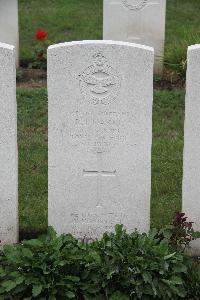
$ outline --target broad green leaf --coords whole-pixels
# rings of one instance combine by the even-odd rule
[[[17,285],[18,285],[24,282],[25,278],[23,275],[19,275],[16,279],[15,277],[15,280],[14,280],[16,284]]]
[[[2,288],[3,286],[7,292],[9,292],[17,286],[18,285],[14,282],[16,281],[8,280],[7,281],[3,281],[1,284]]]
[[[94,261],[95,259],[95,262],[100,264],[101,262],[101,257],[95,252],[91,252],[89,255],[89,257],[93,259]]]
[[[48,300],[56,300],[56,299],[55,295],[50,295],[48,298]]]
[[[186,273],[187,271],[187,267],[183,264],[181,263],[177,263],[174,267],[174,271],[178,273]]]
[[[172,235],[172,231],[168,229],[169,230],[165,230],[163,231],[163,235],[166,239],[170,239]]]
[[[33,297],[36,297],[41,294],[42,289],[42,285],[40,284],[36,285],[34,285],[32,289],[32,293]]]
[[[27,246],[36,247],[41,247],[43,244],[40,240],[36,239],[30,239],[32,240],[24,241],[23,240],[23,244]]]
[[[84,300],[101,300],[105,300],[105,296],[101,295],[95,295],[95,299],[94,298],[93,294],[92,296],[90,295],[84,295]]]
[[[179,277],[177,276],[173,276],[173,278],[172,276],[170,280],[173,284],[178,285],[182,285],[183,284],[183,280]]]
[[[66,293],[66,296],[70,299],[74,299],[75,298],[75,294],[73,292],[69,291]]]
[[[150,239],[154,239],[157,234],[158,234],[158,230],[156,228],[152,228],[149,232],[149,237]]]
[[[22,248],[22,255],[27,258],[32,258],[33,256],[33,254],[31,250],[27,248]]]
[[[163,257],[165,258],[163,259],[167,260],[176,255],[176,252],[173,253]]]
[[[146,283],[150,283],[151,285],[152,281],[152,277],[150,273],[148,272],[144,272],[143,275],[142,275],[145,282]]]
[[[115,292],[114,295],[113,293],[111,297],[109,297],[109,300],[129,300],[130,299],[129,296],[128,296],[124,294],[119,291]]]
[[[69,280],[73,282],[79,282],[80,280],[80,278],[76,276],[68,276],[64,277],[68,280]]]
[[[187,294],[187,293],[184,287],[180,286],[178,289],[177,293],[179,297],[184,298],[185,300],[185,298]]]
[[[6,271],[4,270],[2,266],[0,266],[0,277],[4,277],[6,275]]]

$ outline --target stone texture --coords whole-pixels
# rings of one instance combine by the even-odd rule
[[[195,45],[188,48],[188,58],[187,81],[187,85],[185,113],[185,130],[184,153],[184,164],[183,187],[183,205],[182,209],[191,220],[195,222],[194,226],[196,230],[200,231],[200,101],[200,45]],[[193,243],[193,252],[200,255],[200,239]]]
[[[16,64],[18,67],[19,63],[19,40],[18,19],[18,0],[0,0],[0,42],[6,43],[15,46],[16,60]]]
[[[15,54],[14,47],[9,45],[0,43],[0,134],[0,206],[0,239],[4,245],[16,242],[18,238],[18,221],[17,182],[17,128],[16,105],[16,89]]]
[[[152,48],[123,42],[101,41],[82,41],[55,45],[48,48],[48,84],[49,108],[49,224],[54,226],[58,233],[70,232],[81,238],[85,236],[89,239],[100,237],[103,231],[112,231],[116,223],[122,223],[130,232],[136,228],[142,231],[148,231],[150,215],[151,162],[152,120],[152,102],[153,60],[154,53]]]
[[[155,51],[155,59],[154,72],[161,75],[163,67],[164,44],[165,38],[165,24],[166,4],[166,0],[104,0],[104,13],[103,36],[104,40],[113,40],[130,42],[147,45],[153,47]]]

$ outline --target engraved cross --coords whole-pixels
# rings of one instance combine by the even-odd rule
[[[96,206],[97,208],[101,208],[103,206],[102,199],[102,193],[103,189],[102,184],[102,177],[108,177],[112,176],[112,177],[116,176],[116,170],[111,171],[109,170],[102,170],[102,152],[97,152],[97,170],[83,170],[83,175],[86,176],[97,176],[97,202]]]

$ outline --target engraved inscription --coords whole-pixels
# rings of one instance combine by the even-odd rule
[[[72,233],[83,239],[86,235],[89,241],[101,235],[103,231],[113,231],[116,224],[123,224],[123,219],[124,221],[127,217],[128,216],[124,213],[118,213],[108,212],[103,214],[97,213],[83,213],[75,212],[71,214],[71,217]]]
[[[128,9],[133,10],[139,10],[146,6],[148,2],[148,0],[122,0],[123,3]]]
[[[15,228],[14,230],[13,226],[9,226],[5,228],[5,227],[0,226],[0,239],[1,243],[0,244],[0,248],[3,247],[4,244],[9,243],[11,238],[12,238],[13,234],[14,231],[15,233]]]
[[[111,103],[117,96],[119,91],[120,85],[120,77],[114,69],[109,65],[105,57],[102,53],[98,53],[93,56],[93,63],[83,71],[83,73],[78,76],[80,84],[80,90],[86,101],[93,105],[99,105],[97,104],[107,105]]]
[[[88,152],[96,153],[100,152],[102,153],[111,151],[111,149],[117,145],[126,143],[130,129],[130,125],[134,117],[132,112],[124,111],[113,111],[83,112],[76,110],[78,111],[73,111],[66,116],[66,123],[63,123],[62,128],[66,128],[63,133],[63,138],[73,146],[76,147],[80,147]]]
[[[75,212],[71,214],[71,222],[74,224],[102,224],[102,221],[104,225],[110,224],[111,225],[116,225],[117,223],[121,223],[122,221],[126,216],[126,214],[122,213],[114,213],[112,212],[101,215],[100,213],[88,213],[90,212],[84,213]]]

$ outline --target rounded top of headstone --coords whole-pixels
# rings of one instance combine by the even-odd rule
[[[14,50],[16,48],[12,45],[0,42],[0,48],[11,50]]]
[[[120,41],[106,40],[84,40],[82,41],[76,41],[61,43],[52,45],[48,47],[48,50],[52,50],[58,48],[70,47],[81,45],[109,45],[122,46],[126,46],[128,47],[141,49],[149,51],[154,52],[154,50],[152,47],[140,44],[133,43]]]
[[[194,44],[196,45],[192,45],[188,47],[188,51],[197,50],[199,50],[200,48],[200,44]]]

